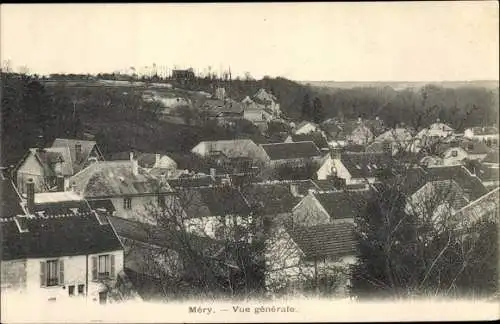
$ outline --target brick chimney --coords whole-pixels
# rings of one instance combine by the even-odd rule
[[[134,153],[132,152],[130,152],[129,157],[130,155],[130,160],[131,164],[132,172],[134,176],[137,176],[139,172],[138,171],[138,162],[134,157]]]
[[[29,178],[26,184],[27,198],[27,207],[28,213],[32,213],[34,212],[35,202],[35,184],[33,181],[33,179]]]

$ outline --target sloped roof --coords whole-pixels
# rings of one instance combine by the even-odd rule
[[[42,258],[81,255],[113,251],[122,249],[121,243],[114,233],[112,227],[108,224],[100,225],[94,213],[90,211],[74,213],[52,214],[46,213],[44,217],[23,217],[22,222],[29,232],[20,233],[14,219],[0,222],[0,226],[2,234],[2,251],[1,256],[2,260],[10,260],[28,258]]]
[[[480,166],[477,171],[477,175],[481,180],[482,181],[500,181],[500,169],[498,168],[492,167]]]
[[[314,196],[330,216],[332,220],[337,219],[354,218],[358,213],[362,211],[371,193],[371,190],[347,191],[341,190],[343,191],[322,192],[314,193]]]
[[[131,161],[107,161],[103,162],[97,162],[92,164],[71,178],[69,183],[75,185],[75,190],[86,197],[97,197],[120,196],[148,194],[171,191],[170,186],[164,184],[160,188],[160,183],[158,179],[150,175],[143,169],[138,166],[138,174],[134,175],[132,169]]]
[[[374,141],[378,142],[385,141],[390,141],[399,142],[401,141],[406,142],[412,140],[413,137],[411,133],[408,129],[404,128],[394,128],[396,129],[392,129],[388,130],[377,137],[376,137]]]
[[[20,203],[21,203],[21,198],[18,194],[11,180],[1,177],[0,180],[1,185],[0,194],[0,218],[9,218],[23,213]]]
[[[287,231],[292,239],[302,251],[308,259],[325,257],[341,257],[355,253],[356,246],[354,234],[354,225],[351,223],[334,223],[330,224],[324,224],[307,227],[294,227],[288,226]]]
[[[391,164],[391,157],[385,153],[357,152],[349,152],[341,154],[340,160],[349,172],[353,178],[361,178],[368,177],[366,178],[376,177],[381,170]]]
[[[473,130],[474,135],[492,135],[499,134],[498,128],[489,126],[487,127],[472,127],[472,132]]]
[[[201,187],[213,185],[215,184],[215,180],[210,176],[208,175],[206,176],[184,177],[180,177],[176,179],[168,179],[167,181],[172,188],[180,188]]]
[[[484,163],[491,163],[498,164],[499,162],[499,150],[497,149],[490,151],[486,156],[481,162]]]
[[[242,195],[238,190],[228,186],[219,186],[217,187],[210,187],[188,188],[177,193],[188,218],[198,218],[210,216],[241,215],[248,215],[250,208]]]
[[[296,159],[305,158],[309,158],[321,156],[321,153],[316,145],[311,141],[306,141],[304,142],[282,143],[262,144],[261,146],[264,150],[271,160]]]
[[[318,132],[310,132],[312,133],[304,134],[292,134],[290,135],[293,142],[300,142],[311,141],[315,143],[317,147],[321,149],[325,148],[329,148],[329,146],[326,140],[322,134]]]
[[[446,180],[453,179],[464,191],[464,192],[470,196],[470,199],[476,199],[483,195],[487,193],[488,191],[484,186],[479,178],[472,175],[465,167],[461,165],[455,166],[438,166],[430,167],[426,168],[426,178],[430,181]]]
[[[290,184],[282,182],[283,183],[257,183],[246,186],[242,189],[242,193],[248,202],[250,206],[262,207],[262,212],[267,215],[273,215],[290,212],[294,206],[300,202],[301,198],[293,195],[290,189]]]
[[[56,148],[56,147],[60,148],[64,147],[68,148],[70,152],[73,172],[72,174],[79,172],[82,168],[84,163],[87,159],[89,155],[92,150],[96,145],[96,141],[91,141],[75,139],[68,139],[56,138],[52,144],[52,148]],[[77,159],[76,152],[76,146],[77,144],[81,145],[81,155],[79,159]]]
[[[260,103],[268,103],[277,101],[277,98],[273,95],[265,90],[266,89],[261,88],[254,94],[252,98],[255,102]]]
[[[218,112],[216,113],[225,112],[242,113],[243,111],[243,105],[239,102],[229,99],[225,100],[215,99],[206,98],[200,108],[205,109],[210,112]]]
[[[491,151],[485,143],[474,141],[463,141],[461,142],[460,143],[460,147],[465,150],[468,154],[487,154]]]
[[[455,210],[459,210],[468,204],[468,199],[466,198],[462,189],[455,181],[450,179],[451,180],[442,180],[432,181],[428,182],[416,192],[413,196],[416,197],[420,197],[429,202],[436,198],[436,205],[430,205],[427,207],[437,208],[437,204],[442,204],[440,203],[446,202],[449,206]]]
[[[254,143],[251,139],[237,139],[233,140],[229,140],[207,141],[203,141],[196,145],[205,144],[208,148],[209,151],[220,151],[225,155],[230,158],[239,157],[258,157],[260,154],[260,149],[258,145]]]
[[[482,219],[488,219],[497,223],[498,223],[499,219],[499,197],[500,187],[482,196],[465,206],[454,214],[455,219],[456,219],[470,225]]]
[[[61,167],[62,175],[72,175],[74,170],[72,160],[69,149],[66,147],[57,147],[53,148],[45,148],[41,149],[37,148],[30,148],[29,150],[31,154],[33,154],[43,168],[46,176],[55,176],[56,172],[55,167],[56,163],[61,163]]]

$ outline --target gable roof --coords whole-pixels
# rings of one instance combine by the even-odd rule
[[[234,140],[228,140],[206,141],[202,141],[195,146],[192,151],[194,154],[196,146],[202,145],[206,145],[209,152],[220,151],[225,155],[230,158],[239,157],[248,157],[255,158],[259,157],[260,153],[260,149],[258,145],[254,143],[251,139],[236,139]]]
[[[219,186],[215,187],[209,187],[189,188],[176,192],[179,198],[188,218],[198,218],[212,216],[239,215],[248,215],[250,208],[242,195],[238,190],[228,186]]]
[[[291,226],[287,226],[286,229],[290,236],[297,245],[304,253],[307,259],[326,257],[331,257],[335,258],[354,254],[355,252],[356,246],[354,234],[354,224],[348,222],[344,223],[334,223],[303,227]]]
[[[132,169],[132,161],[105,161],[93,163],[70,179],[70,184],[74,184],[76,191],[81,193],[84,197],[101,197],[151,194],[159,192],[167,192],[172,190],[167,184],[160,185],[159,180],[146,172],[143,168],[138,167],[138,174],[134,175]]]
[[[310,132],[312,133],[304,134],[291,134],[290,136],[293,142],[300,142],[311,141],[315,143],[318,148],[322,149],[329,148],[329,146],[326,140],[323,135],[319,132]]]
[[[488,191],[484,186],[479,178],[471,174],[465,167],[461,165],[455,166],[437,166],[429,167],[425,169],[426,173],[426,178],[428,181],[447,180],[453,179],[463,190],[465,194],[469,195],[469,198],[472,200],[476,199],[483,195],[487,193]]]
[[[316,199],[330,216],[331,220],[337,219],[354,218],[358,213],[362,211],[371,193],[371,190],[353,190],[349,191],[343,190],[338,190],[340,191],[318,192],[313,194]]]
[[[73,173],[71,174],[78,172],[82,169],[85,162],[88,158],[93,148],[97,146],[95,141],[91,141],[75,139],[68,139],[56,138],[53,143],[51,147],[54,148],[68,148],[71,158]],[[81,145],[81,154],[79,159],[77,159],[76,148],[77,144]]]
[[[279,160],[294,159],[309,158],[321,156],[321,153],[316,145],[311,141],[306,141],[304,142],[282,143],[262,144],[261,146],[270,159],[271,160]]]
[[[64,176],[72,175],[74,170],[70,153],[69,149],[65,147],[58,147],[54,148],[29,148],[29,154],[32,154],[42,167],[44,171],[44,176],[56,176],[56,164],[61,162],[61,171]]]
[[[379,171],[391,164],[391,157],[385,153],[373,152],[347,152],[340,155],[340,160],[349,172],[353,178],[369,178],[378,176]]]
[[[486,156],[481,162],[482,163],[486,163],[499,164],[499,150],[497,149],[493,149],[495,150],[490,151]]]
[[[211,176],[208,175],[204,176],[184,177],[180,177],[176,179],[167,179],[167,181],[172,188],[182,188],[197,187],[201,187],[213,185],[215,184],[215,181]]]
[[[461,142],[460,143],[460,147],[469,154],[487,154],[491,151],[488,146],[484,143],[475,141],[463,141]]]
[[[248,202],[249,205],[257,208],[262,207],[261,211],[266,215],[274,215],[291,212],[293,207],[300,202],[301,198],[293,195],[290,189],[290,183],[281,182],[275,183],[267,183],[255,183],[242,188],[242,193]]]
[[[450,179],[451,180],[443,180],[429,181],[416,192],[412,196],[421,202],[426,204],[418,207],[419,208],[425,207],[430,208],[437,208],[439,204],[447,203],[454,210],[458,210],[464,207],[469,202],[460,186],[455,181]],[[434,204],[430,203],[434,202]]]
[[[258,103],[272,103],[278,100],[277,99],[273,94],[272,94],[266,91],[265,89],[261,88],[253,95],[253,100]]]
[[[50,213],[46,212],[44,217],[37,216],[33,217],[23,217],[22,221],[28,232],[20,233],[13,218],[1,221],[0,226],[2,235],[2,251],[1,256],[2,260],[11,260],[29,258],[42,258],[81,255],[122,250],[122,245],[109,224],[100,225],[96,215],[91,211],[86,211],[74,213],[51,213],[55,209],[50,209]]]
[[[498,128],[489,126],[487,127],[472,127],[471,130],[472,130],[474,135],[495,135],[499,134]]]
[[[376,137],[374,141],[378,142],[383,141],[388,141],[399,142],[401,141],[406,142],[412,140],[413,137],[411,133],[408,129],[404,128],[396,128],[394,129],[390,129]]]
[[[500,200],[499,196],[500,188],[495,189],[473,201],[469,204],[465,206],[454,214],[454,218],[467,224],[471,225],[476,222],[482,219],[488,219],[494,222],[498,223],[499,219],[499,204]]]
[[[484,182],[491,181],[500,181],[500,168],[494,167],[492,167],[480,166],[477,171],[476,175]]]

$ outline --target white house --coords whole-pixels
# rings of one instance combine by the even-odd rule
[[[261,160],[265,159],[265,154],[260,146],[256,144],[250,139],[237,139],[235,140],[203,141],[197,144],[191,151],[191,152],[201,156],[209,156],[213,154],[221,153],[230,158],[238,158],[245,157],[257,160]]]
[[[306,121],[304,121],[295,126],[294,133],[297,134],[307,134],[313,132],[317,132],[321,131],[320,127],[316,124],[312,122]]]
[[[494,127],[473,127],[465,130],[464,133],[464,137],[469,139],[483,142],[487,143],[491,143],[493,145],[498,145],[499,139],[499,133],[498,128]]]
[[[96,302],[106,302],[108,298],[108,287],[114,287],[116,280],[123,268],[123,248],[105,214],[92,210],[85,200],[78,199],[60,202],[61,195],[52,196],[48,193],[36,199],[33,188],[31,188],[25,206],[26,214],[1,219],[2,245],[1,264],[2,294],[17,293],[34,298],[42,302],[64,300],[70,298],[86,298]],[[29,183],[28,188],[35,184]]]

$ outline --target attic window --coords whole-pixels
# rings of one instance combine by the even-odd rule
[[[27,225],[27,221],[26,217],[20,216],[19,215],[15,217],[15,222],[17,226],[20,233],[24,233],[29,232],[28,226]]]

